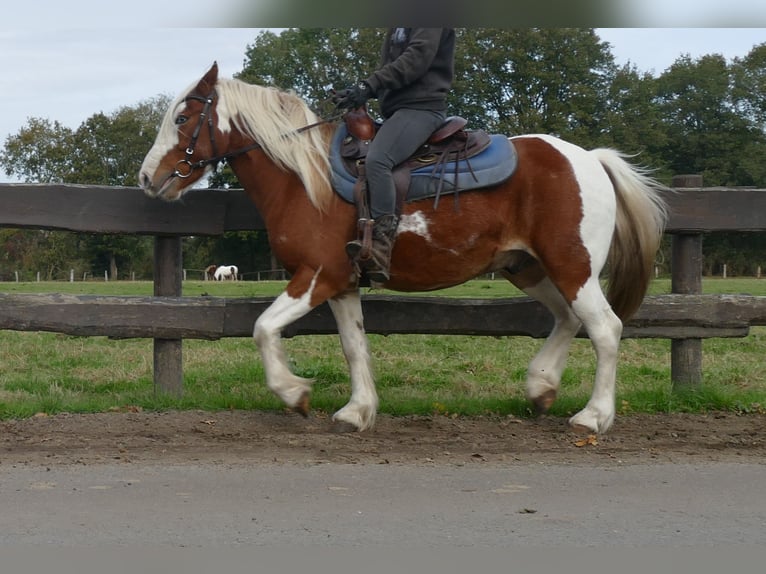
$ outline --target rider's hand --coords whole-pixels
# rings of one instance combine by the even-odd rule
[[[355,109],[362,106],[372,97],[371,88],[366,82],[359,82],[358,84],[338,91],[332,96],[332,99],[338,109]]]

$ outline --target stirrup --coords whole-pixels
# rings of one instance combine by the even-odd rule
[[[389,269],[382,265],[378,265],[375,269],[365,269],[366,274],[371,282],[379,283],[383,283],[387,282],[390,278],[390,274]]]
[[[372,241],[374,220],[366,218],[360,218],[357,223],[358,233],[358,238],[347,243],[345,248],[348,256],[356,263],[369,260],[372,254]]]

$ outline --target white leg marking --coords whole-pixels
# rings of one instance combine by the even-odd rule
[[[373,377],[367,339],[364,328],[360,294],[356,292],[350,292],[328,301],[335,317],[339,332],[342,348],[349,368],[352,391],[350,401],[333,416],[333,420],[349,423],[361,431],[373,426],[378,406],[378,398]]]
[[[308,313],[312,309],[309,303],[316,280],[316,274],[308,291],[301,297],[297,299],[291,297],[285,292],[278,296],[275,300],[258,318],[255,323],[253,336],[261,355],[268,387],[290,407],[295,407],[303,395],[309,392],[313,381],[294,375],[290,370],[281,340],[281,329]]]
[[[572,306],[574,311],[583,323],[595,350],[597,363],[595,380],[591,397],[584,409],[570,418],[570,424],[574,427],[580,427],[592,432],[605,433],[613,423],[615,412],[615,392],[617,363],[620,340],[622,332],[622,323],[611,309],[603,294],[597,279],[591,278],[581,289]]]

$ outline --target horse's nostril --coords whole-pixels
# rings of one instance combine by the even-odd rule
[[[152,184],[152,181],[148,174],[142,172],[139,176],[139,186],[147,195],[151,196],[155,196],[155,190]]]
[[[157,196],[157,192],[154,188],[150,177],[145,173],[139,173],[139,187],[144,191],[145,195],[153,198]]]

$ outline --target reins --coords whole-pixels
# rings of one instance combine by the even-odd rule
[[[215,132],[211,110],[216,94],[215,88],[207,97],[193,95],[187,96],[183,101],[194,100],[205,103],[200,114],[200,120],[195,128],[189,143],[185,151],[186,157],[176,163],[175,169],[171,176],[183,179],[190,177],[194,170],[204,168],[209,165],[216,167],[219,163],[227,161],[245,154],[251,151],[262,148],[262,145],[257,142],[234,151],[223,154],[218,154],[214,136]],[[206,117],[207,119],[210,140],[214,156],[207,159],[202,159],[195,162],[191,161],[197,141]],[[343,115],[343,111],[338,111],[329,117],[296,129],[283,135],[282,137],[292,137],[319,126],[337,120]],[[179,166],[185,166],[182,171]]]

